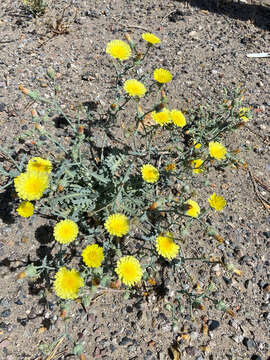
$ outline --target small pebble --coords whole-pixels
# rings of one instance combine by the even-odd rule
[[[245,337],[243,340],[243,344],[249,349],[257,347],[256,346],[256,342],[255,344],[254,340],[250,339]]]
[[[261,360],[261,357],[259,355],[255,354],[254,353],[251,357],[251,360]]]
[[[207,323],[209,331],[213,331],[217,329],[220,325],[219,321],[215,320],[209,320]]]
[[[0,317],[4,317],[5,318],[10,316],[11,312],[11,310],[9,309],[2,311],[0,315]]]
[[[2,102],[0,104],[0,112],[3,112],[6,106],[6,104]]]
[[[119,343],[119,345],[123,345],[122,346],[133,343],[133,340],[132,339],[125,336]]]

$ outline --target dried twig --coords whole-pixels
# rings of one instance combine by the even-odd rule
[[[257,136],[262,139],[265,144],[270,145],[270,142],[268,138],[263,136],[254,130],[249,127],[248,125],[244,124],[244,127],[248,129],[251,132]]]
[[[47,360],[52,360],[55,355],[57,351],[57,350],[63,341],[65,337],[62,337],[58,342],[51,353],[50,353],[46,359]]]
[[[259,192],[257,188],[256,181],[257,178],[255,179],[250,169],[248,168],[247,170],[249,174],[250,178],[251,179],[254,190],[255,193],[257,197],[263,206],[269,213],[270,215],[270,204]]]

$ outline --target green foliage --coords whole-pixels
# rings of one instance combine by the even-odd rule
[[[41,199],[35,202],[35,212],[52,219],[56,222],[65,219],[70,219],[78,225],[79,234],[75,243],[61,245],[55,242],[54,257],[43,259],[38,269],[28,266],[27,271],[31,277],[42,273],[52,288],[52,278],[60,267],[72,265],[79,270],[85,285],[81,293],[83,305],[88,306],[99,289],[111,288],[116,291],[121,284],[111,285],[115,279],[116,262],[124,255],[136,256],[143,263],[144,275],[140,278],[145,285],[156,272],[155,268],[163,257],[164,268],[168,268],[175,274],[179,281],[175,286],[177,298],[173,305],[167,303],[167,307],[174,315],[183,311],[182,300],[183,296],[188,298],[191,309],[198,306],[205,300],[214,300],[208,295],[213,292],[212,283],[199,294],[193,291],[194,281],[187,271],[186,264],[198,261],[209,264],[223,263],[221,258],[214,262],[203,256],[187,258],[182,247],[183,240],[192,233],[192,229],[201,226],[207,237],[216,239],[219,235],[213,227],[209,227],[206,220],[214,209],[222,210],[209,204],[201,190],[199,200],[192,186],[194,177],[205,179],[202,186],[208,186],[208,180],[204,178],[212,168],[221,169],[229,165],[237,166],[241,163],[228,148],[223,146],[225,133],[234,131],[246,121],[238,114],[241,107],[243,90],[239,88],[231,92],[227,90],[224,101],[214,109],[212,105],[201,106],[178,113],[187,122],[181,126],[172,119],[161,126],[159,122],[154,120],[153,112],[160,115],[163,109],[169,106],[165,91],[166,85],[152,80],[152,74],[145,74],[139,78],[147,87],[146,97],[148,108],[144,109],[140,98],[132,96],[122,88],[125,80],[138,77],[137,70],[143,64],[151,47],[149,44],[143,55],[132,42],[133,55],[127,62],[117,61],[112,64],[115,70],[112,101],[106,108],[97,104],[91,109],[79,105],[75,119],[64,113],[57,98],[58,90],[56,73],[52,67],[47,70],[47,80],[55,91],[52,99],[43,98],[38,91],[32,91],[21,87],[22,92],[36,102],[47,106],[47,112],[52,111],[62,117],[67,125],[70,142],[66,143],[60,138],[56,137],[48,124],[48,115],[42,120],[36,112],[33,116],[34,130],[29,133],[22,134],[21,140],[28,136],[36,140],[37,151],[44,151],[43,141],[38,140],[41,134],[50,142],[49,157],[53,167],[50,177],[50,185]],[[102,268],[90,269],[82,264],[79,260],[82,248],[93,243],[103,244],[104,262]],[[120,239],[103,225],[111,214],[123,214],[129,219],[129,232]],[[7,172],[1,165],[0,174],[8,180],[5,186],[9,186],[20,173],[26,170],[26,154],[19,162],[15,161],[9,151],[1,151],[15,168]],[[226,156],[211,155],[209,145],[212,142],[224,147]],[[171,249],[169,245],[157,245],[158,235],[174,241],[175,253],[165,253]],[[143,172],[143,165],[153,165],[159,175],[153,179]],[[98,134],[102,134],[102,144],[91,134],[93,125]],[[79,354],[84,350],[77,344],[74,349],[74,354]],[[124,130],[122,139],[117,139],[120,127]],[[123,295],[126,300],[132,293],[129,288]],[[44,4],[42,1],[25,1],[29,4]],[[198,160],[202,161],[200,167],[195,167],[193,163]],[[225,307],[219,302],[216,307],[224,311]],[[127,123],[121,125],[123,112]],[[200,209],[197,200],[206,204]],[[184,270],[186,285],[180,273]],[[187,283],[191,284],[191,290],[186,290]],[[234,267],[227,270],[236,272]],[[249,116],[245,110],[245,116]]]
[[[22,0],[23,4],[29,12],[33,14],[35,16],[39,16],[43,15],[46,9],[47,5],[45,1],[43,0]]]

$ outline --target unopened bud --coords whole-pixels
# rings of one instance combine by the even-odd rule
[[[142,53],[140,52],[139,51],[136,55],[135,61],[139,61],[142,57]]]
[[[19,280],[25,278],[26,274],[26,273],[27,272],[24,271],[20,272],[17,276],[17,280]]]
[[[56,73],[54,69],[50,67],[47,69],[47,74],[51,79],[55,79],[56,77]]]
[[[158,112],[165,108],[166,104],[165,106],[165,103],[161,103],[155,106],[155,110]]]
[[[128,42],[131,48],[134,48],[134,43],[131,38],[129,34],[127,32],[124,36],[125,38]]]

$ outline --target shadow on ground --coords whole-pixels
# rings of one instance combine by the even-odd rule
[[[225,0],[190,0],[186,1],[180,0],[173,0],[176,2],[185,2],[194,7],[211,12],[218,14],[227,16],[236,20],[245,21],[251,21],[255,25],[260,28],[264,30],[270,30],[270,6],[257,4],[249,4],[237,2],[225,3]]]

